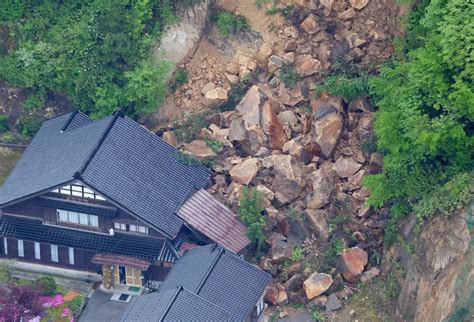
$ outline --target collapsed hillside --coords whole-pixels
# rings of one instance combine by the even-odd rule
[[[366,85],[355,86],[341,97],[330,95],[322,90],[324,81],[341,75],[349,80],[363,78],[377,71],[376,67],[393,53],[391,42],[398,23],[397,8],[391,2],[381,3],[371,2],[359,3],[331,2],[317,5],[311,2],[303,6],[297,4],[268,2],[258,9],[253,1],[238,1],[231,4],[226,2],[218,3],[214,11],[225,10],[247,18],[250,27],[223,38],[213,22],[193,52],[180,63],[179,68],[187,72],[187,80],[170,95],[163,107],[153,118],[163,118],[155,129],[171,144],[181,148],[185,154],[198,158],[213,169],[214,184],[209,190],[237,213],[242,206],[242,200],[248,198],[246,187],[254,187],[262,197],[264,218],[264,240],[247,254],[274,277],[265,301],[271,306],[267,314],[274,317],[324,315],[335,318],[342,301],[346,303],[356,290],[359,281],[378,291],[378,295],[398,292],[393,285],[395,276],[390,275],[387,282],[381,278],[381,264],[384,251],[382,243],[383,225],[388,210],[378,211],[363,205],[370,193],[362,184],[363,177],[380,171],[383,166],[382,154],[376,152],[372,128],[374,107],[367,97]],[[356,312],[360,318],[372,315],[395,316],[389,303],[397,294],[391,294],[392,298],[366,312]],[[345,311],[345,318],[357,318]],[[150,126],[157,123],[149,119]]]
[[[469,319],[473,296],[472,265],[472,207],[450,207],[451,219],[437,218],[419,232],[419,215],[413,215],[400,219],[395,211],[401,203],[383,202],[381,209],[367,206],[371,193],[364,183],[366,177],[377,174],[385,175],[384,158],[391,150],[378,150],[374,127],[374,112],[384,106],[369,96],[369,79],[378,74],[382,66],[391,67],[393,57],[403,61],[411,60],[405,52],[395,48],[404,27],[400,22],[408,10],[406,5],[400,7],[390,0],[268,1],[239,0],[235,1],[197,1],[197,5],[178,11],[180,22],[164,30],[162,45],[154,49],[154,59],[161,59],[161,50],[168,52],[177,63],[164,104],[152,114],[140,114],[140,120],[170,144],[183,150],[183,162],[201,162],[213,169],[213,183],[209,191],[234,210],[249,227],[250,236],[255,242],[246,257],[274,276],[265,300],[268,305],[266,315],[269,320],[283,319],[355,321]],[[48,109],[22,110],[25,92],[2,83],[1,109],[7,114],[10,127],[22,132],[25,127],[18,124],[21,114],[51,115],[59,112],[57,101],[64,98],[47,93]],[[411,80],[435,81],[430,88],[446,88],[432,69],[423,75],[424,70],[415,73]],[[419,145],[434,148],[437,144],[459,149],[462,143],[446,144],[424,132]],[[412,96],[429,98],[422,105],[428,105],[442,95],[425,91],[423,84],[416,83],[421,90]],[[411,50],[422,46],[419,36],[424,30],[405,39]],[[387,128],[399,130],[399,115],[390,120],[390,113],[386,113]],[[433,159],[443,167],[449,163],[444,155],[434,155]],[[409,148],[415,143],[400,130],[400,137]],[[428,125],[441,134],[444,128],[435,125],[452,123],[437,122]],[[454,180],[456,191],[470,182]],[[464,204],[472,198],[472,189],[462,196]],[[418,23],[420,12],[414,11],[408,17]],[[465,110],[461,120],[469,125],[469,114]],[[419,128],[425,119],[411,116],[420,122],[410,126]],[[429,116],[444,115],[429,108]],[[464,162],[468,152],[456,154]],[[459,292],[460,285],[467,285],[465,293]],[[420,1],[420,7],[425,8],[429,1]],[[455,97],[463,105],[464,95]],[[453,130],[460,142],[465,138]],[[408,168],[413,168],[413,160],[407,160]],[[439,200],[446,200],[442,189]],[[449,12],[442,12],[443,17],[450,17]],[[460,86],[459,93],[469,93]],[[468,161],[460,164],[469,169]]]

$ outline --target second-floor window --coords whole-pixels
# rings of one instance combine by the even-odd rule
[[[129,226],[129,231],[134,232],[142,233],[144,234],[148,234],[148,228],[144,226],[131,224]]]
[[[92,190],[84,186],[78,185],[69,185],[53,190],[53,192],[68,195],[85,198],[101,200],[105,200],[105,198],[104,198]]]
[[[51,249],[51,261],[54,262],[59,262],[58,250],[58,246],[53,244],[50,245]]]
[[[98,216],[94,215],[92,215],[76,212],[58,209],[57,211],[58,215],[58,221],[60,222],[64,222],[81,225],[94,227],[98,227]]]
[[[148,234],[148,227],[140,225],[133,224],[129,224],[129,225],[123,223],[115,222],[114,224],[114,228],[118,230],[134,232],[137,233]],[[128,230],[127,228],[128,225]]]

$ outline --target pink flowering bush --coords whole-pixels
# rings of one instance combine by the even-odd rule
[[[70,308],[67,307],[63,309],[61,316],[61,317],[65,318],[63,317],[68,317],[72,316],[72,312]]]
[[[43,296],[40,297],[42,304],[43,307],[55,307],[64,304],[64,302],[63,295],[59,294],[58,294],[53,297]]]

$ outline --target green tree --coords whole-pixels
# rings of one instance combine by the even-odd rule
[[[266,224],[266,217],[262,213],[265,208],[263,200],[263,193],[254,188],[250,188],[246,187],[243,190],[243,196],[240,202],[240,207],[238,215],[240,220],[247,226],[247,234],[249,238],[255,245],[259,249],[262,247],[265,241],[264,228]]]
[[[179,5],[180,1],[160,0],[80,0],[62,1],[50,0],[40,1],[18,0],[9,0],[2,2],[0,13],[0,28],[8,30],[10,37],[15,43],[0,53],[0,77],[14,85],[28,89],[34,99],[29,101],[31,107],[37,107],[43,103],[41,99],[48,90],[68,95],[72,103],[96,117],[107,115],[118,107],[123,108],[130,116],[150,112],[163,100],[166,87],[166,80],[169,74],[169,65],[161,61],[155,62],[150,53],[151,46],[157,41],[165,25],[176,20],[173,14],[174,6]]]

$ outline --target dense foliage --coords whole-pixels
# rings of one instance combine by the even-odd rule
[[[399,60],[382,69],[379,77],[371,79],[370,84],[379,110],[375,116],[375,129],[378,140],[378,149],[385,154],[383,173],[367,177],[366,184],[372,192],[369,204],[379,207],[389,201],[393,203],[392,212],[392,223],[409,212],[414,210],[420,221],[441,211],[447,214],[453,211],[462,199],[468,198],[473,186],[474,144],[473,134],[474,130],[474,53],[473,49],[474,29],[474,2],[462,0],[434,0],[422,2],[410,16],[407,37],[401,47]],[[395,236],[393,224],[386,232],[389,238]]]
[[[44,103],[47,92],[52,91],[66,95],[75,105],[97,117],[109,114],[120,106],[130,115],[149,112],[155,109],[165,94],[166,80],[170,67],[168,63],[152,57],[150,50],[165,25],[174,21],[173,6],[181,1],[159,0],[86,0],[56,1],[6,0],[1,3],[0,18],[1,35],[4,44],[0,49],[0,77],[10,83],[28,89],[29,95],[24,105],[30,108],[39,107]]]

